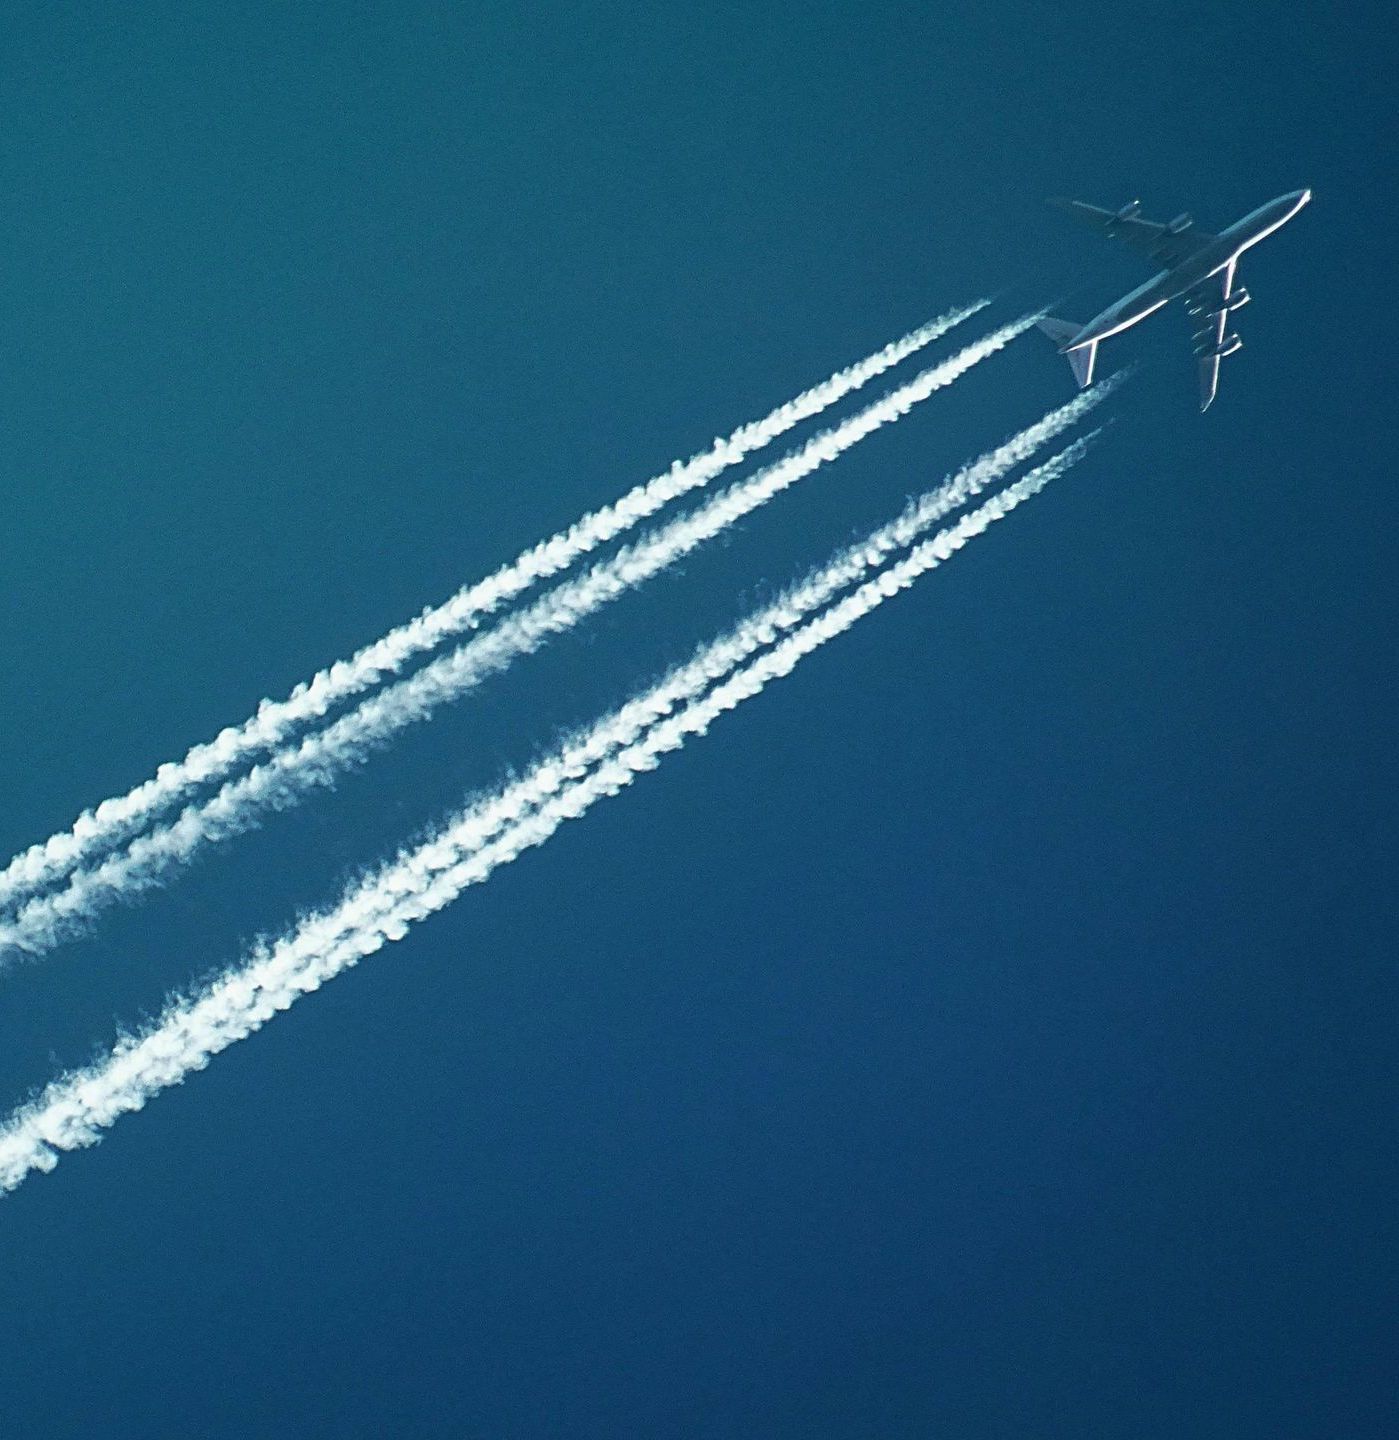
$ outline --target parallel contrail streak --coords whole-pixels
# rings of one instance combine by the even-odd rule
[[[213,1056],[256,1031],[277,1013],[456,898],[465,889],[549,838],[566,820],[581,817],[597,800],[623,789],[691,735],[703,734],[716,718],[791,671],[800,660],[938,565],[1077,461],[1088,442],[1081,439],[810,618],[812,609],[885,560],[898,535],[917,533],[916,505],[739,627],[493,797],[469,808],[435,836],[351,888],[337,908],[309,916],[283,940],[256,948],[245,965],[226,973],[194,997],[173,1003],[146,1034],[123,1038],[105,1060],[56,1080],[0,1128],[0,1192],[14,1190],[32,1170],[53,1170],[61,1152],[93,1144],[121,1115],[141,1109],[156,1094],[206,1066]],[[1081,415],[1091,402],[1086,394],[1062,409]]]
[[[558,573],[690,491],[697,489],[806,419],[811,418],[950,331],[991,303],[984,299],[946,313],[806,391],[759,420],[746,424],[687,461],[673,463],[671,468],[530,549],[486,579],[469,586],[342,661],[338,661],[297,686],[281,701],[264,700],[250,719],[189,750],[181,761],[161,765],[154,777],[80,815],[71,828],[19,853],[0,874],[0,907],[55,883],[81,862],[141,829],[156,813],[187,796],[192,789],[230,773],[246,756],[278,746],[299,724],[320,719],[334,705],[359,693],[398,671],[413,657],[468,629],[531,586]]]
[[[94,868],[75,871],[65,887],[22,904],[12,922],[0,924],[0,948],[35,956],[82,932],[102,910],[156,886],[208,844],[223,841],[255,827],[267,812],[292,807],[307,791],[333,783],[337,775],[408,726],[421,721],[554,636],[572,628],[608,602],[655,575],[886,424],[891,423],[1009,343],[1035,322],[1029,315],[997,329],[747,479],[550,592],[459,647],[362,702],[358,707],[230,783],[209,799],[186,809],[175,821],[138,838]]]

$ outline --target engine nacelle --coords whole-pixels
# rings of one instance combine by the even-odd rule
[[[1213,353],[1221,358],[1226,357],[1235,353],[1242,348],[1243,342],[1237,334],[1230,334],[1225,336],[1219,345],[1215,347]]]
[[[1141,203],[1139,199],[1129,202],[1116,211],[1113,218],[1119,222],[1126,221],[1134,218],[1140,213]]]
[[[1186,211],[1171,220],[1166,227],[1167,233],[1173,236],[1182,234],[1193,226],[1193,217]]]
[[[1186,302],[1187,313],[1196,318],[1214,316],[1221,312],[1232,312],[1249,303],[1252,297],[1246,288],[1240,287],[1226,297],[1219,299],[1191,299]]]

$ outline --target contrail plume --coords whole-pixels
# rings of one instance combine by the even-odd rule
[[[447,906],[464,890],[549,838],[565,821],[580,817],[600,799],[615,794],[725,713],[787,674],[805,657],[940,564],[1078,460],[1086,439],[1043,464],[813,615],[799,607],[821,592],[820,575],[847,576],[881,563],[889,526],[838,556],[776,605],[768,607],[660,682],[534,767],[525,777],[461,813],[435,836],[354,885],[335,908],[312,914],[279,942],[258,945],[244,965],[225,973],[194,996],[174,1002],[145,1034],[124,1037],[104,1060],[58,1078],[0,1127],[0,1191],[14,1190],[30,1172],[53,1170],[61,1153],[93,1144],[123,1114],[133,1112],[350,966],[406,933],[411,924]],[[734,645],[750,657],[733,664]]]
[[[141,836],[91,869],[77,869],[64,887],[24,902],[10,923],[0,923],[0,950],[35,956],[82,932],[103,909],[155,887],[208,844],[221,842],[255,827],[268,812],[292,807],[311,789],[327,785],[405,728],[424,719],[551,638],[576,626],[600,607],[663,570],[884,425],[889,424],[1008,344],[1035,321],[1032,315],[1000,327],[764,469],[540,598],[413,674],[363,701],[358,707],[227,784],[213,797],[186,808],[176,820]],[[964,501],[949,499],[942,514]]]
[[[533,585],[554,575],[770,443],[806,419],[813,417],[952,330],[991,303],[985,299],[952,310],[806,391],[759,420],[745,424],[704,451],[662,473],[531,548],[487,578],[468,586],[367,646],[296,686],[283,701],[263,700],[253,717],[190,749],[182,760],[161,765],[153,777],[81,814],[71,827],[19,853],[0,874],[0,908],[52,885],[78,865],[140,830],[158,813],[188,796],[193,789],[229,774],[247,757],[278,746],[300,725],[320,719],[333,707],[398,672],[408,660],[471,628]]]

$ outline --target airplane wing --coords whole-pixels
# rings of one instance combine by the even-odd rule
[[[1191,217],[1186,213],[1167,223],[1154,222],[1140,218],[1140,204],[1136,200],[1115,211],[1064,198],[1051,198],[1048,203],[1100,232],[1121,240],[1166,270],[1171,268],[1217,237],[1194,227]]]
[[[1228,332],[1230,314],[1249,301],[1248,291],[1234,285],[1235,262],[1231,261],[1226,267],[1186,294],[1184,299],[1195,326],[1193,341],[1199,372],[1201,411],[1208,409],[1216,395],[1221,360],[1241,348],[1242,342],[1238,336]]]

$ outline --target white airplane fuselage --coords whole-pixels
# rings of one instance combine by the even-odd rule
[[[1171,301],[1190,292],[1217,273],[1233,266],[1241,254],[1292,219],[1311,198],[1310,190],[1298,190],[1272,200],[1235,223],[1194,254],[1176,266],[1162,272],[1103,311],[1062,346],[1063,354],[1094,344],[1126,330]]]

